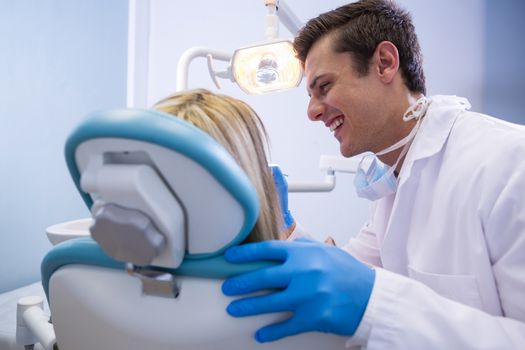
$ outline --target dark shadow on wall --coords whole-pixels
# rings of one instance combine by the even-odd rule
[[[525,33],[525,0],[503,0],[499,1],[485,0],[486,11],[485,16],[485,47],[484,51],[485,63],[484,104],[483,108],[484,112],[502,119],[521,124],[525,124],[525,110],[524,106],[525,96],[525,71],[524,67],[525,49],[524,41]]]

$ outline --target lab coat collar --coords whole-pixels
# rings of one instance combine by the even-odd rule
[[[465,110],[471,108],[467,99],[455,96],[436,95],[430,98],[430,104],[421,125],[420,130],[417,134],[408,152],[400,173],[399,186],[409,178],[414,162],[435,155],[442,149],[446,142],[454,124],[459,114]]]
[[[386,208],[391,207],[381,249],[381,258],[384,266],[390,270],[407,276],[408,255],[401,255],[398,253],[406,250],[408,233],[406,225],[410,220],[414,206],[413,194],[417,187],[414,183],[410,186],[406,185],[415,166],[416,162],[432,157],[441,152],[446,143],[455,122],[460,113],[470,106],[465,99],[454,96],[436,96],[431,98],[431,101],[420,128],[409,150],[399,176],[399,183],[394,199],[384,198],[377,204]]]

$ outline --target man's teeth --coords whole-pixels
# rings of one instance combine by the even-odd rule
[[[330,124],[329,128],[332,133],[336,128],[342,124],[344,119],[341,117],[336,119]]]

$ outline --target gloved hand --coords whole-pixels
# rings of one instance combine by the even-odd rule
[[[284,225],[285,223],[285,229],[289,229],[293,225],[295,221],[288,208],[288,185],[286,180],[279,166],[275,165],[270,165],[272,172],[274,183],[279,197],[282,214]]]
[[[229,304],[226,311],[233,317],[247,316],[265,313],[290,311],[294,314],[283,322],[273,324],[263,327],[256,332],[255,339],[259,342],[273,341],[288,336],[310,331],[318,331],[350,336],[354,334],[365,311],[375,280],[375,271],[366,266],[341,249],[318,242],[301,239],[294,241],[267,241],[231,247],[225,253],[226,260],[233,263],[266,260],[282,262],[282,264],[264,268],[232,277],[223,283],[222,290],[225,295],[234,296],[264,290],[273,290],[266,294],[238,299]]]

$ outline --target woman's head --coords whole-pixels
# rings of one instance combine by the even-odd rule
[[[282,225],[279,203],[272,176],[266,157],[267,136],[263,125],[254,110],[245,103],[229,96],[215,94],[207,90],[200,89],[187,91],[170,96],[160,101],[155,105],[154,109],[171,114],[192,124],[210,135],[230,153],[247,175],[256,189],[260,202],[260,213],[256,224],[246,241],[258,241],[272,239],[279,239]]]

